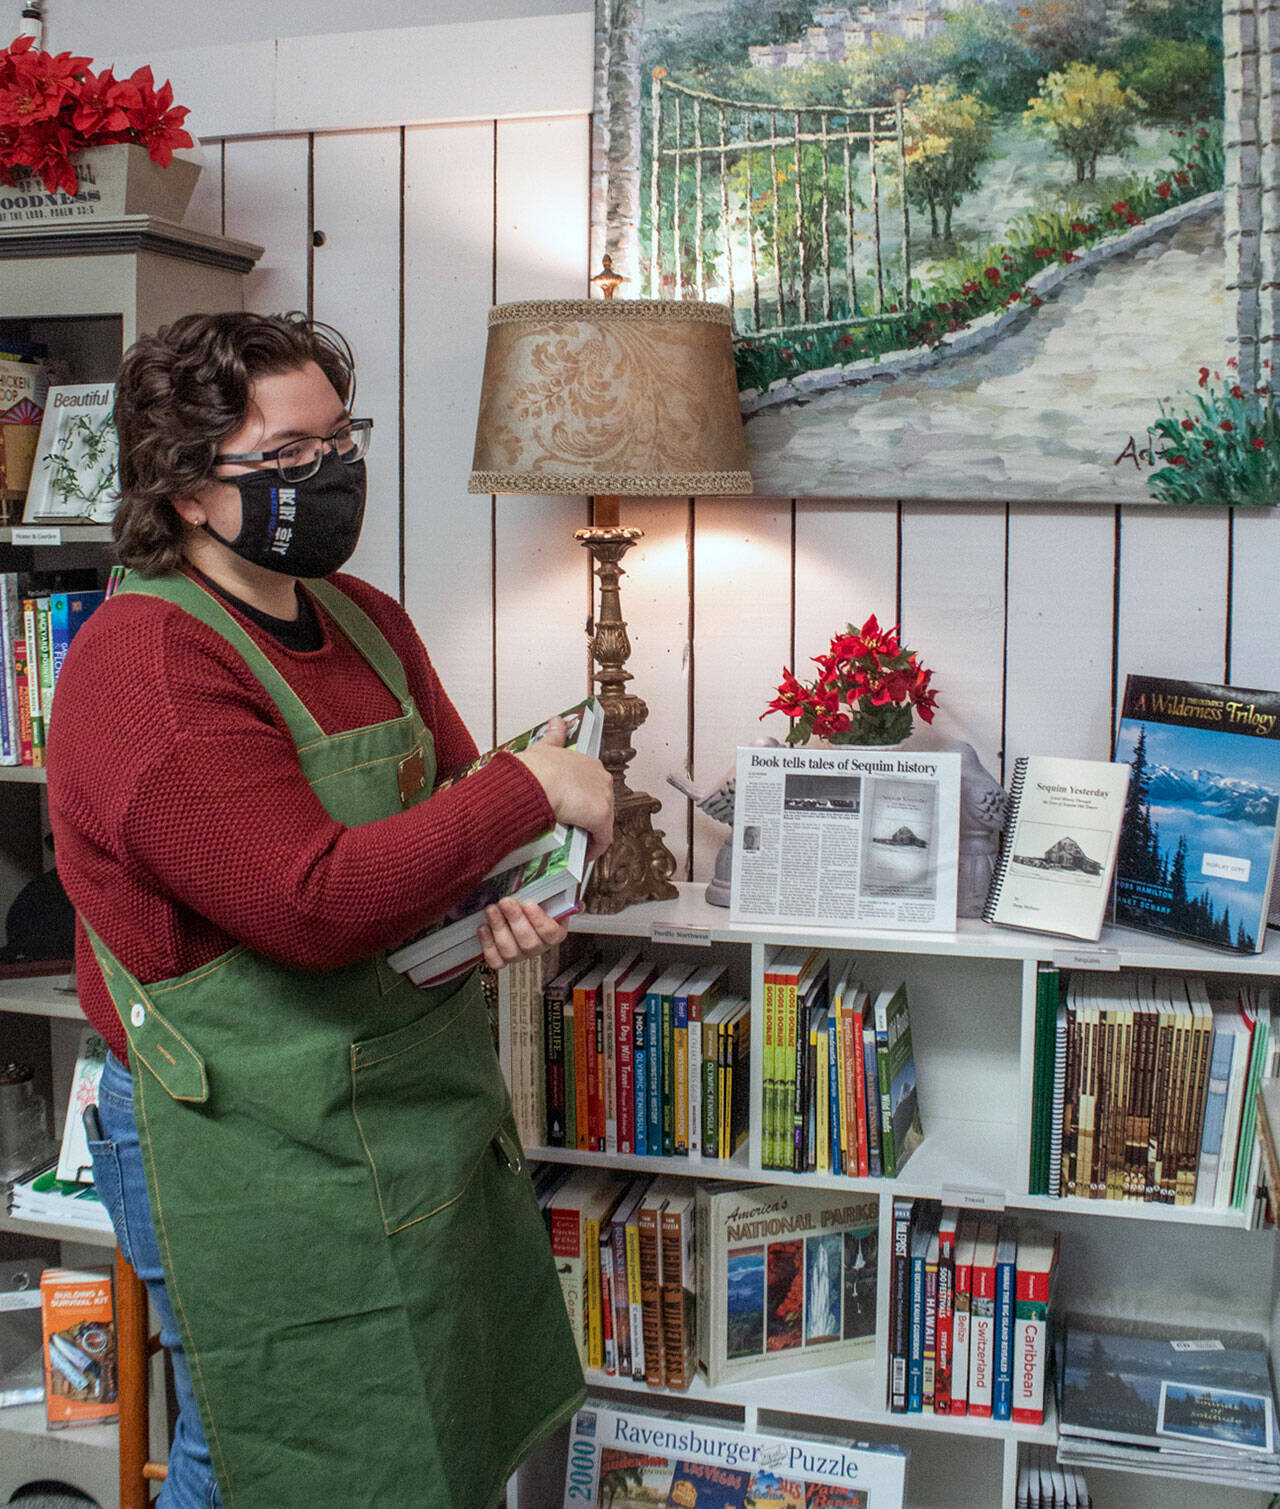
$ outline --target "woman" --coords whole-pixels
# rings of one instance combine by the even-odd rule
[[[50,811],[60,874],[81,918],[77,976],[82,1006],[111,1046],[100,1097],[94,1180],[112,1212],[122,1250],[150,1285],[183,1402],[161,1506],[284,1509],[321,1504],[458,1509],[495,1503],[518,1458],[579,1404],[582,1380],[539,1212],[525,1171],[474,975],[421,993],[388,968],[383,954],[446,912],[505,853],[559,819],[588,828],[594,855],[612,836],[611,781],[598,762],[561,747],[563,731],[432,796],[433,779],[476,755],[404,611],[366,583],[336,573],[355,548],[363,515],[370,422],[349,412],[355,377],[346,343],[301,316],[190,315],[130,348],[116,385],[122,498],[114,530],[127,581],[78,633],[62,669],[48,749]],[[535,954],[564,935],[560,923],[509,898],[489,909],[480,940],[492,966]]]

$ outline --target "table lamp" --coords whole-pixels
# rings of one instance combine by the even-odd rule
[[[674,897],[674,859],[650,821],[661,803],[627,786],[626,769],[635,752],[629,740],[648,715],[644,702],[625,688],[632,676],[624,667],[631,649],[620,607],[621,559],[644,531],[619,523],[619,496],[741,495],[751,493],[732,352],[731,312],[724,306],[705,302],[612,299],[616,279],[600,278],[604,299],[518,302],[496,306],[489,313],[487,349],[469,493],[592,496],[594,524],[573,536],[591,552],[600,584],[599,610],[590,629],[594,676],[605,717],[600,757],[615,782],[615,839],[595,865],[583,901],[587,912],[612,914],[635,902]]]

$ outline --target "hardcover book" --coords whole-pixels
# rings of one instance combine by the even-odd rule
[[[695,1418],[615,1407],[589,1399],[571,1423],[563,1504],[566,1509],[655,1509],[663,1505],[683,1509],[880,1509],[902,1509],[907,1456],[899,1446],[879,1444],[873,1446],[836,1437],[746,1431],[699,1415]]]
[[[523,859],[504,856],[472,892],[457,903],[435,924],[388,955],[388,962],[418,986],[435,985],[462,972],[483,958],[476,932],[484,917],[485,907],[510,894],[541,905],[552,917],[561,918],[579,909],[581,890],[588,876],[586,830],[569,827],[559,845]],[[598,754],[601,721],[587,718],[586,708],[598,707],[593,698],[584,708],[575,747],[588,754]],[[492,751],[469,770],[483,765],[496,751]]]
[[[110,522],[119,500],[118,441],[113,420],[114,384],[92,383],[49,387],[26,498],[24,518],[27,522],[50,518],[75,519],[97,523]]]
[[[847,1362],[874,1354],[878,1233],[878,1198],[852,1192],[783,1186],[726,1185],[715,1183],[699,1185],[696,1225],[700,1299],[699,1357],[711,1385]]]
[[[1109,897],[1129,777],[1128,767],[1107,762],[1024,755],[1016,761],[1000,855],[983,913],[984,921],[1004,926],[1032,929],[1088,940],[1099,938]]]
[[[1127,678],[1114,754],[1131,768],[1116,868],[1115,921],[1144,931],[1170,935],[1246,954],[1262,950],[1277,842],[1277,812],[1280,807],[1280,693],[1132,675]]]
[[[1275,1412],[1266,1341],[1260,1334],[1184,1325],[1072,1314],[1067,1318],[1058,1425],[1062,1435],[1083,1436],[1161,1447],[1180,1445],[1201,1453],[1272,1452],[1275,1448]]]

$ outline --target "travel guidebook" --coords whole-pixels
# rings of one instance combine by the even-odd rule
[[[1125,764],[1025,755],[1017,759],[999,861],[982,915],[985,921],[999,925],[1050,932],[1092,941],[1100,936],[1110,892],[1129,777]]]
[[[901,1509],[904,1497],[907,1456],[899,1446],[867,1444],[818,1435],[804,1436],[749,1432],[700,1417],[691,1418],[604,1406],[589,1400],[571,1422],[563,1509],[821,1509]]]
[[[695,1227],[700,1293],[698,1352],[712,1387],[746,1378],[850,1362],[874,1354],[877,1282],[878,1200],[875,1195],[787,1186],[700,1184],[698,1188]]]
[[[1260,1334],[1168,1323],[1145,1322],[1071,1314],[1068,1318],[1059,1397],[1060,1434],[1166,1448],[1182,1447],[1198,1454],[1270,1453],[1275,1450],[1275,1413],[1266,1342]]]
[[[544,836],[554,847],[542,847],[537,839],[506,856],[483,878],[479,886],[429,929],[388,955],[388,962],[418,986],[427,986],[442,982],[478,962],[483,955],[475,931],[484,918],[484,908],[509,894],[540,904],[552,917],[561,918],[577,910],[589,868],[585,860],[589,836],[585,830],[561,825],[561,838],[555,843],[556,828]],[[598,754],[603,724],[601,705],[593,698],[561,714],[571,726],[567,746],[592,755]],[[544,735],[547,726],[545,722],[481,757],[470,766],[437,785],[437,792],[481,768],[500,750],[518,751]]]
[[[1115,922],[1247,954],[1262,950],[1277,840],[1277,812],[1280,805],[1280,693],[1140,676],[1127,677],[1114,757],[1130,766],[1130,781],[1116,865]]]

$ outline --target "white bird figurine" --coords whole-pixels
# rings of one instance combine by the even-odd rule
[[[730,832],[717,854],[713,876],[704,891],[709,904],[727,907],[730,903],[734,809],[736,785],[736,763],[713,786],[697,787],[691,779],[682,775],[668,774],[667,781],[715,821],[729,825]],[[780,740],[770,737],[753,741],[753,747],[780,747]]]

